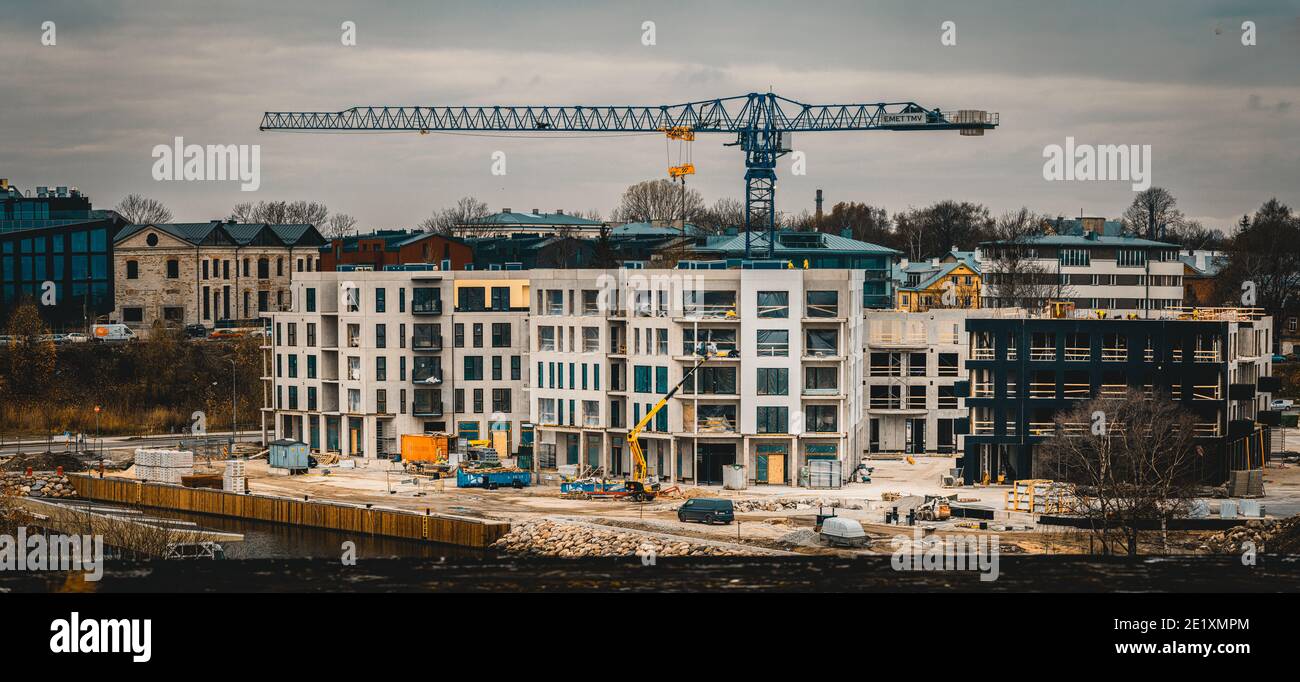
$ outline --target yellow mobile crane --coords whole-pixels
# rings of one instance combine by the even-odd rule
[[[629,497],[636,501],[653,500],[659,491],[659,482],[649,479],[647,462],[638,441],[640,434],[649,424],[656,414],[662,410],[681,387],[692,378],[695,372],[712,357],[727,357],[730,351],[720,350],[713,343],[707,346],[696,350],[702,356],[684,375],[680,381],[644,415],[627,436],[627,441],[633,457],[631,479],[627,481],[625,486]]]

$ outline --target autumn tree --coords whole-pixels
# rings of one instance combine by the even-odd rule
[[[1129,387],[1121,397],[1097,397],[1055,417],[1053,435],[1036,446],[1034,466],[1035,478],[1048,478],[1070,485],[1074,488],[1073,512],[1085,518],[1105,554],[1120,553],[1137,556],[1142,533],[1166,529],[1170,520],[1184,516],[1196,491],[1198,450],[1194,442],[1195,417],[1167,395],[1148,395]]]
[[[114,209],[130,223],[135,224],[143,224],[170,223],[174,215],[162,202],[133,193],[124,197]]]
[[[40,410],[47,396],[46,392],[54,374],[57,361],[57,353],[54,342],[49,336],[49,330],[42,319],[36,305],[29,298],[16,305],[9,318],[6,331],[11,338],[6,356],[8,365],[6,401],[22,410]]]

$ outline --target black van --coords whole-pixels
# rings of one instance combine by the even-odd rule
[[[705,498],[693,498],[686,501],[676,512],[680,522],[695,521],[710,524],[717,522],[728,524],[732,523],[734,519],[734,507],[732,501],[727,499]]]

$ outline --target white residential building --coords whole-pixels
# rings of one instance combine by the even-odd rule
[[[838,458],[848,473],[861,457],[862,274],[840,270],[731,270],[532,270],[533,290],[531,367],[536,381],[530,392],[532,420],[537,424],[538,464],[544,470],[570,466],[579,471],[598,470],[612,476],[631,473],[631,456],[626,443],[627,432],[699,361],[696,349],[710,343],[729,355],[707,361],[649,426],[641,438],[650,474],[672,481],[719,484],[724,465],[743,464],[750,479],[759,483],[800,483],[799,472],[810,458]]]
[[[865,310],[865,385],[863,402],[866,426],[866,450],[872,453],[961,453],[962,438],[956,427],[958,421],[968,417],[964,399],[958,396],[953,385],[967,376],[965,367],[969,346],[969,336],[965,331],[965,321],[970,318],[1007,317],[1024,316],[1023,309],[937,309],[916,313],[897,311]]]
[[[294,279],[292,311],[272,314],[272,345],[268,347],[265,412],[273,417],[270,427],[276,438],[299,438],[315,449],[338,452],[346,456],[383,457],[399,452],[401,433],[448,432],[472,439],[489,437],[510,454],[530,453],[532,436],[527,413],[528,277],[518,272],[444,272],[411,268],[400,270],[299,273]]]
[[[1093,316],[1097,310],[1104,310],[1111,317],[1132,315],[1147,317],[1147,312],[1181,306],[1184,300],[1183,267],[1178,246],[1131,236],[1109,236],[1087,231],[1081,235],[1041,235],[1018,242],[988,242],[981,245],[979,260],[986,281],[982,293],[983,307],[1029,307],[1032,302],[1041,307],[1043,301],[1029,302],[1007,294],[1014,289],[1009,280],[1031,278],[1044,280],[1036,288],[1044,299],[1072,301],[1078,316]],[[1000,258],[999,254],[1014,249],[1024,253],[1019,272],[1004,272],[1010,259]]]

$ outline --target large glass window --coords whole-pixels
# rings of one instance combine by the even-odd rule
[[[761,395],[788,395],[788,368],[758,368],[756,376],[756,394]]]
[[[758,291],[757,296],[757,313],[759,318],[789,318],[789,293],[784,291]]]
[[[831,318],[838,317],[838,291],[808,291],[806,295],[806,317],[813,318]]]

